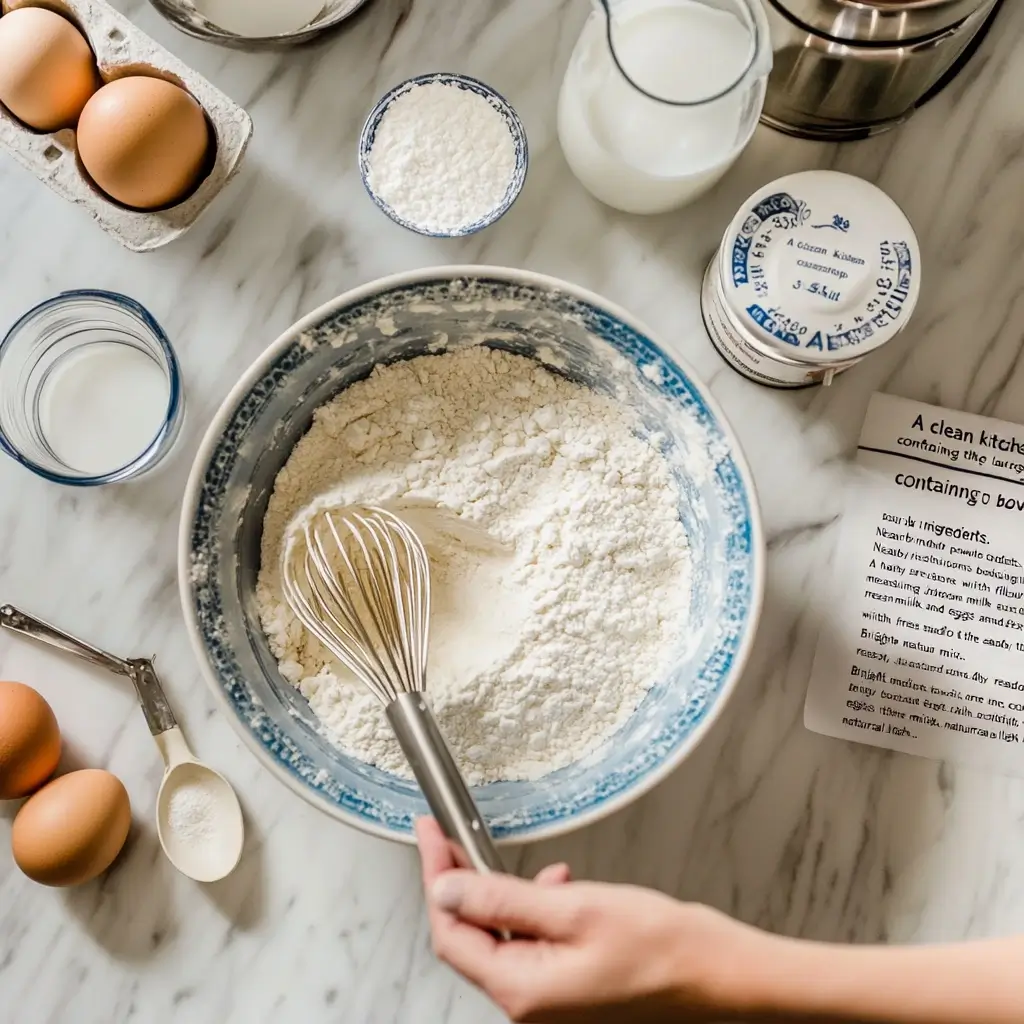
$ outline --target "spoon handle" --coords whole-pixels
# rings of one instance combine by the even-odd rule
[[[135,659],[128,661],[116,657],[52,625],[18,610],[9,604],[0,606],[0,626],[16,633],[78,657],[92,664],[131,679],[151,733],[156,736],[176,727],[177,722],[155,671],[152,660],[146,659]]]
[[[127,662],[128,672],[134,686],[148,726],[152,735],[156,737],[170,730],[177,728],[178,724],[158,677],[151,659],[132,659]]]
[[[84,659],[90,663],[116,674],[130,676],[131,674],[128,663],[65,632],[52,625],[18,610],[9,604],[0,606],[0,625],[11,631]]]

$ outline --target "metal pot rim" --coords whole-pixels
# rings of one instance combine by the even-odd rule
[[[947,31],[973,15],[986,13],[995,0],[768,0],[780,13],[810,30],[842,42],[866,44],[899,43],[918,40]]]

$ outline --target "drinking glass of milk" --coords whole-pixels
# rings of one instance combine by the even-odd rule
[[[143,307],[130,298],[112,292],[83,290],[62,293],[27,312],[0,342],[0,449],[40,476],[55,483],[88,486],[125,481],[152,469],[174,445],[184,418],[184,402],[179,364],[161,327]]]
[[[762,0],[599,0],[584,27],[569,62],[559,97],[558,132],[565,156],[576,177],[599,200],[624,212],[648,214],[674,209],[706,192],[722,177],[750,139],[761,112],[772,53]]]

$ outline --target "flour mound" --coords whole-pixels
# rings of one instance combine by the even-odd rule
[[[463,230],[493,213],[504,200],[516,168],[516,146],[503,115],[483,96],[454,84],[433,82],[410,87],[392,101],[377,127],[368,160],[368,181],[372,189],[398,216],[426,231],[445,233]]]
[[[258,601],[262,625],[284,676],[306,696],[327,737],[345,753],[407,778],[411,774],[378,702],[304,630],[283,602],[279,566],[283,538],[291,520],[328,491],[340,502],[391,503],[405,499],[436,503],[487,531],[500,545],[479,549],[438,533],[427,539],[435,591],[428,679],[428,698],[457,760],[472,784],[540,777],[593,751],[626,721],[671,663],[686,629],[691,589],[690,556],[678,509],[680,497],[664,457],[642,437],[636,416],[615,401],[554,375],[532,360],[482,346],[383,366],[323,407],[279,474],[264,525]]]

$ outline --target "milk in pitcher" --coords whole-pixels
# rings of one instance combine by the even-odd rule
[[[595,10],[587,20],[565,74],[559,100],[558,133],[566,159],[577,178],[595,197],[614,208],[633,213],[653,213],[675,208],[699,196],[719,180],[750,138],[760,113],[771,56],[760,0],[611,0],[612,39],[626,78],[616,65],[609,46],[607,15]]]

